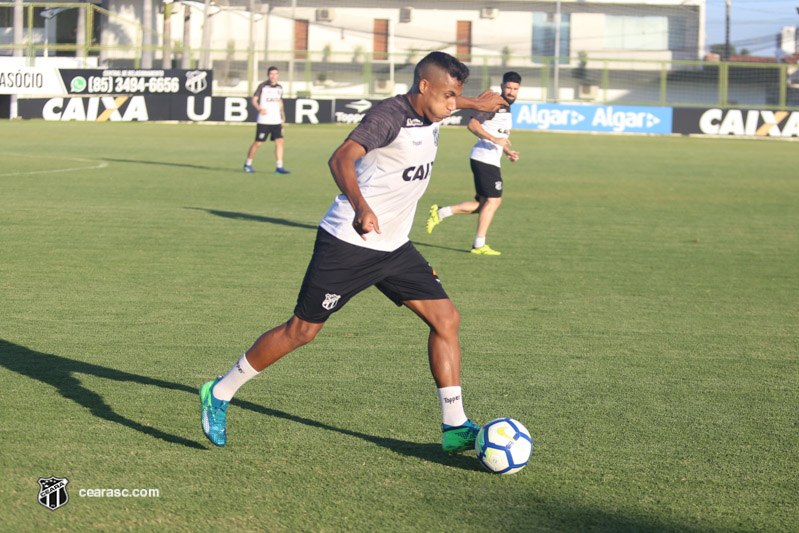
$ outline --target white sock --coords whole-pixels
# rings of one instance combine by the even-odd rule
[[[453,215],[451,206],[447,206],[438,209],[438,215],[440,219],[443,219]]]
[[[249,158],[247,159],[246,160],[246,164],[247,166],[251,166],[252,165],[252,161],[254,161],[250,158]]]
[[[259,373],[248,363],[245,353],[230,370],[213,388],[212,393],[215,398],[225,401],[230,401],[239,388]]]
[[[442,411],[442,419],[444,424],[451,426],[459,426],[464,424],[468,419],[464,412],[461,387],[459,386],[451,386],[449,387],[437,388]]]
[[[276,163],[276,167],[278,168],[282,168],[283,166],[283,161],[281,160],[277,160]]]
[[[486,237],[478,237],[476,236],[474,240],[473,248],[479,248],[483,247],[486,243]]]

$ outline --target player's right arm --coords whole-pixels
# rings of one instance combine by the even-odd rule
[[[503,98],[500,93],[488,89],[482,93],[477,97],[472,97],[458,96],[456,99],[456,107],[459,109],[473,109],[478,111],[491,112],[495,112],[501,107],[507,106],[507,102]]]
[[[479,138],[487,140],[502,147],[503,151],[507,154],[511,144],[508,138],[498,138],[493,136],[486,131],[479,120],[473,117],[469,122],[467,126],[468,130]]]
[[[355,168],[355,162],[366,154],[366,149],[360,144],[348,138],[334,153],[329,161],[329,168],[338,187],[347,198],[355,213],[353,221],[353,228],[365,241],[367,233],[374,231],[381,233],[376,215],[365,200],[360,189]]]
[[[260,114],[264,114],[265,110],[259,107],[259,98],[257,95],[253,96],[251,100],[254,107],[258,112]]]

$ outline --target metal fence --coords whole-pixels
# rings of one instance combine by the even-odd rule
[[[412,82],[414,65],[427,51],[375,54],[361,50],[346,53],[327,50],[265,50],[248,46],[252,39],[231,39],[226,48],[196,48],[171,39],[168,26],[160,32],[88,3],[63,4],[25,3],[25,36],[19,41],[0,45],[0,55],[25,55],[30,65],[45,56],[71,56],[85,59],[87,64],[107,68],[209,68],[214,70],[214,95],[250,95],[259,81],[265,79],[268,66],[277,66],[281,71],[281,79],[288,96],[337,97],[381,97],[407,91]],[[497,87],[505,70],[516,70],[523,78],[519,99],[525,101],[669,106],[768,107],[799,110],[799,73],[796,65],[772,63],[750,63],[650,60],[591,57],[585,54],[569,57],[544,57],[502,54],[461,56],[472,72],[466,91],[466,95],[474,95],[489,87]],[[49,42],[47,28],[40,28],[43,9],[76,9],[76,30],[71,42]],[[132,43],[101,44],[99,17],[132,30],[128,34],[137,36]],[[0,6],[14,6],[7,2]]]

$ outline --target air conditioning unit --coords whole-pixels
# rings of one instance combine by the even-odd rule
[[[578,88],[578,99],[589,100],[594,100],[598,98],[599,87],[596,85],[591,85],[581,84]]]
[[[331,22],[335,17],[335,13],[334,9],[330,8],[320,8],[316,10],[316,22]]]
[[[485,7],[487,8],[482,8],[480,14],[481,18],[486,19],[496,19],[499,14],[499,8],[489,8]]]
[[[400,8],[399,21],[401,23],[408,23],[412,22],[413,14],[413,7],[404,7]]]
[[[374,92],[377,94],[390,94],[394,89],[394,83],[390,80],[382,79],[378,79],[374,81]]]

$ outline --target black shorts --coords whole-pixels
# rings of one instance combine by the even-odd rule
[[[371,286],[375,286],[398,306],[408,300],[449,299],[433,269],[410,242],[391,252],[376,251],[345,242],[333,236],[323,229],[318,228],[314,250],[301,287],[294,314],[303,320],[314,323],[323,323],[335,312],[342,308],[352,297]]]
[[[257,124],[257,128],[255,140],[258,142],[263,142],[268,140],[271,133],[272,142],[283,137],[283,126],[280,124]]]
[[[502,188],[503,182],[500,171],[500,167],[488,164],[472,159],[470,159],[471,168],[473,173],[477,201],[482,197],[490,197],[494,198],[502,196]]]

